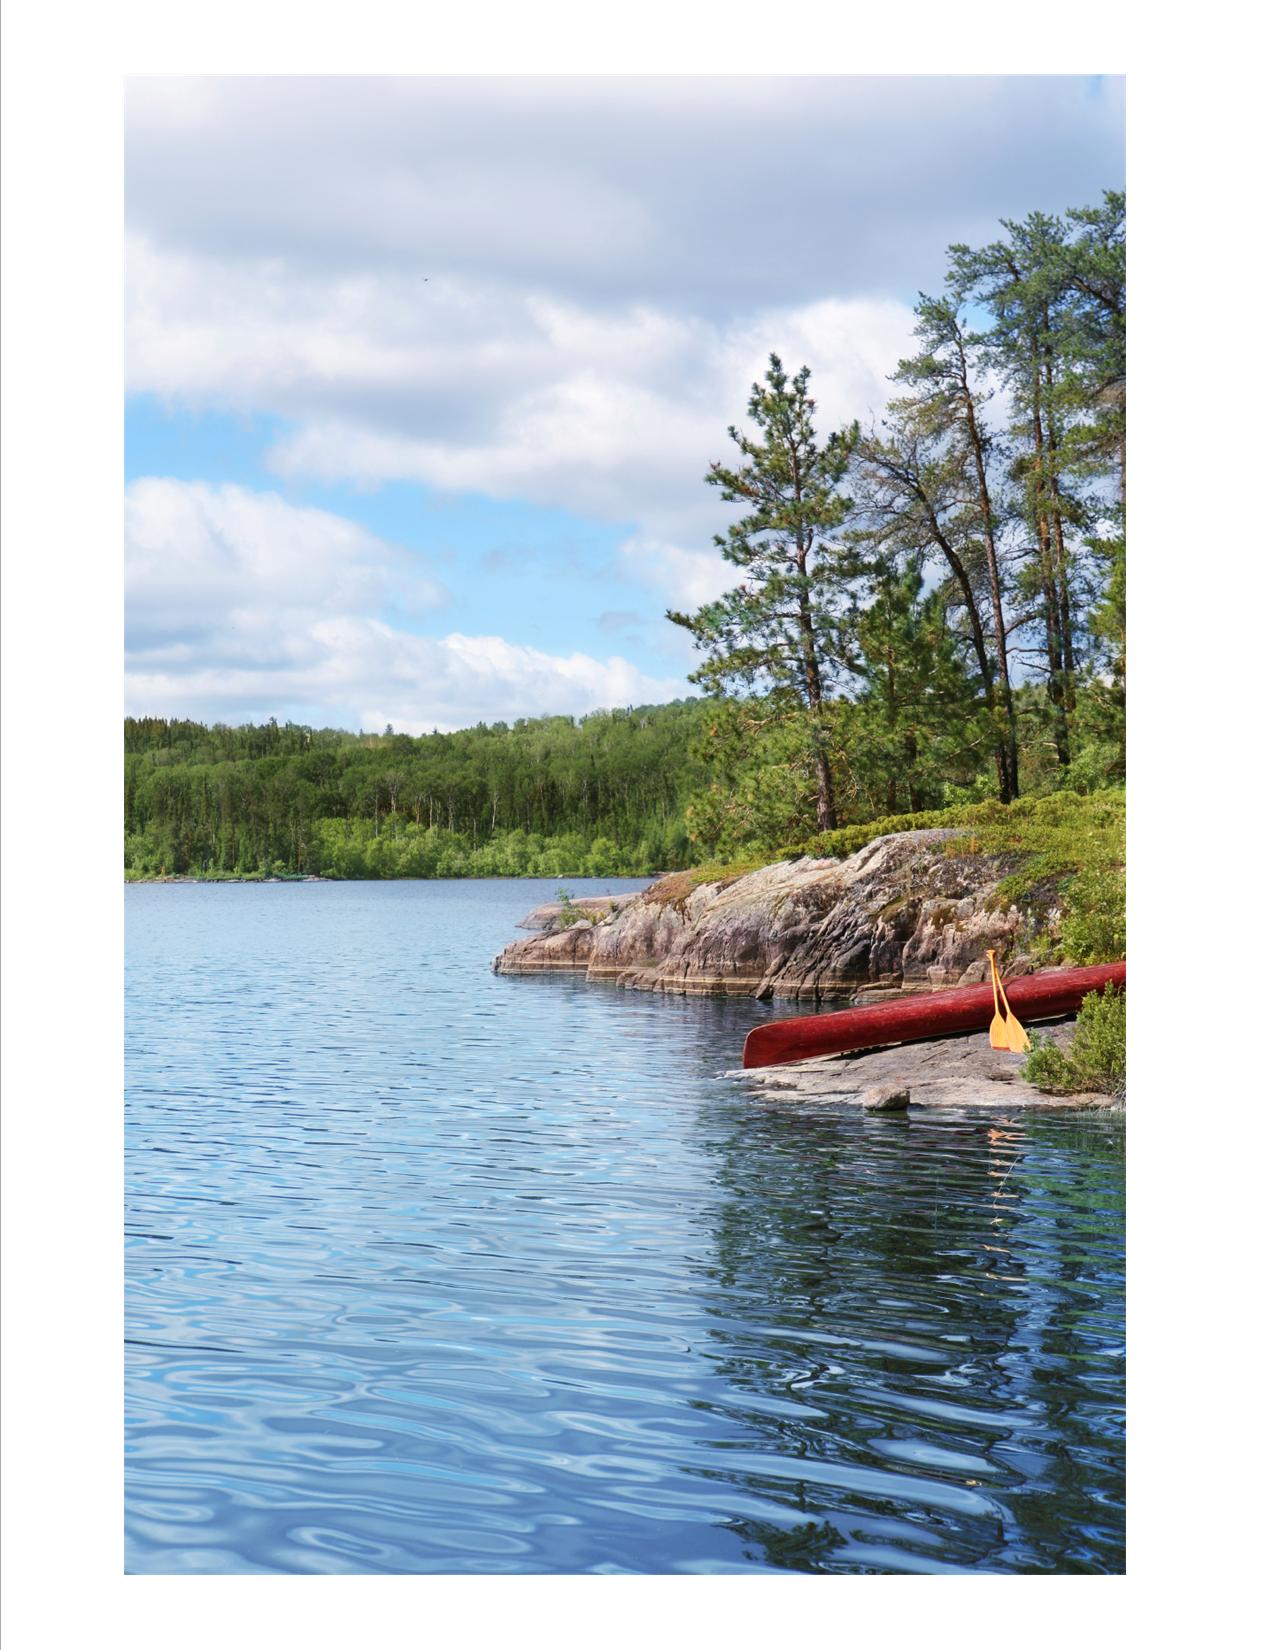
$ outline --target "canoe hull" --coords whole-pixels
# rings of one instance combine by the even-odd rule
[[[752,1068],[972,1031],[989,1026],[996,1010],[991,983],[911,996],[824,1015],[813,1015],[773,1022],[753,1029],[744,1043],[743,1066]],[[1124,990],[1126,964],[1122,963],[1061,970],[1019,978],[1006,984],[1006,994],[1013,1013],[1024,1023],[1076,1012],[1085,996],[1111,983]]]

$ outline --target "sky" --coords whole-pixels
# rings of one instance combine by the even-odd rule
[[[821,429],[883,410],[894,364],[910,350],[911,303],[942,285],[946,245],[995,238],[999,219],[1090,202],[1124,183],[1124,95],[1120,77],[685,77],[133,78],[126,96],[126,710],[131,714],[421,731],[681,698],[696,660],[690,637],[663,616],[711,600],[732,578],[713,541],[733,517],[703,473],[732,452],[726,426],[745,422],[748,391],[774,349],[791,369],[808,363]]]

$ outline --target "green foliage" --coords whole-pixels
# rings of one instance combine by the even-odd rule
[[[571,927],[588,914],[575,906],[570,891],[565,888],[561,888],[556,891],[556,898],[559,903],[558,923],[561,930]]]
[[[745,503],[748,512],[713,540],[725,559],[740,572],[740,585],[691,615],[669,613],[670,619],[690,630],[707,659],[692,678],[717,691],[759,685],[812,711],[850,665],[847,655],[851,634],[847,628],[857,564],[842,538],[852,505],[844,485],[858,433],[856,429],[836,431],[822,444],[814,432],[808,367],[789,379],[778,356],[772,354],[764,384],[753,384],[747,410],[760,438],[727,430],[743,459],[737,470],[714,462],[705,478],[728,503]]]
[[[887,562],[876,568],[872,600],[859,617],[857,635],[863,658],[863,684],[843,723],[848,762],[859,795],[882,801],[888,813],[897,812],[902,801],[914,811],[943,802],[945,786],[956,779],[972,782],[983,757],[978,748],[986,731],[986,719],[975,685],[959,655],[958,641],[946,625],[943,598],[936,592],[924,596],[921,562],[915,557],[899,567]]]
[[[125,723],[125,871],[130,880],[171,874],[221,879],[276,874],[369,878],[396,877],[646,875],[690,863],[694,857],[684,817],[690,801],[703,788],[707,771],[696,753],[698,731],[713,711],[712,701],[690,700],[659,707],[600,713],[584,718],[552,717],[414,738],[401,734],[358,735],[291,725],[235,728],[146,719]]]
[[[1090,993],[1081,1004],[1070,1049],[1066,1051],[1043,1039],[1030,1050],[1023,1069],[1025,1078],[1035,1086],[1049,1093],[1123,1093],[1126,1075],[1126,1017],[1124,992],[1109,983],[1101,993]]]
[[[798,731],[814,772],[816,817],[825,828],[836,824],[829,765],[826,699],[859,671],[854,642],[855,587],[863,569],[847,527],[853,503],[844,486],[859,433],[857,426],[836,430],[822,443],[814,431],[815,402],[808,393],[809,367],[803,367],[790,380],[778,356],[772,353],[764,384],[753,384],[747,412],[760,433],[755,437],[727,430],[743,460],[736,469],[714,462],[705,478],[727,503],[746,505],[746,513],[714,540],[725,559],[740,573],[737,586],[691,614],[669,611],[669,619],[689,630],[706,659],[690,679],[716,692],[760,690]]]
[[[1010,859],[1014,867],[1000,887],[1008,899],[1025,897],[1042,884],[1076,877],[1080,872],[1093,871],[1123,876],[1125,848],[1125,802],[1123,790],[1083,796],[1067,790],[1023,799],[1002,808],[993,802],[979,805],[967,822],[977,827],[976,833],[948,844],[948,853],[977,852]]]
[[[953,840],[951,851],[1031,856],[1024,869],[1038,878],[1063,871],[1083,869],[1095,854],[1107,857],[1113,865],[1123,865],[1125,803],[1122,789],[1083,796],[1066,790],[1004,804],[990,798],[979,802],[884,817],[807,839],[796,852],[844,857],[854,854],[877,836],[906,830],[977,828]]]
[[[1070,879],[1063,887],[1065,910],[1059,936],[1064,956],[1080,965],[1108,963],[1121,960],[1125,957],[1126,935],[1125,929],[1126,899],[1125,880],[1122,873],[1100,868],[1091,868]]]

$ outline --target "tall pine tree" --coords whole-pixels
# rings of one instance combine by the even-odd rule
[[[855,668],[852,620],[860,565],[843,536],[852,507],[846,484],[858,427],[836,431],[821,443],[814,430],[815,403],[809,393],[809,367],[788,378],[779,356],[772,354],[764,383],[753,385],[747,412],[760,433],[752,437],[731,426],[728,433],[741,454],[736,467],[713,463],[705,477],[727,503],[746,505],[746,513],[714,541],[726,559],[743,574],[740,585],[691,614],[669,611],[668,618],[689,630],[707,658],[690,679],[714,691],[757,690],[800,719],[814,783],[815,818],[820,831],[837,827],[826,704],[833,691]]]

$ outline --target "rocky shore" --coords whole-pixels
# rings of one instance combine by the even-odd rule
[[[897,1115],[916,1109],[952,1107],[990,1108],[1027,1106],[1052,1110],[1087,1109],[1123,1110],[1123,1100],[1101,1093],[1045,1094],[1022,1078],[1025,1056],[991,1050],[986,1032],[977,1033],[748,1071],[747,1082],[768,1097],[861,1104],[863,1109]],[[1041,1029],[1063,1048],[1070,1042],[1075,1021],[1056,1022]],[[900,1094],[906,1097],[902,1105],[882,1103]]]
[[[561,907],[544,907],[523,923],[541,930],[504,948],[493,965],[499,973],[524,974],[567,969],[632,988],[683,994],[742,994],[810,1003],[975,983],[988,978],[985,951],[993,946],[1007,962],[1006,976],[1030,971],[1031,963],[1019,955],[1022,941],[1057,922],[1059,915],[1048,893],[1021,908],[997,893],[1009,867],[991,855],[948,853],[946,844],[963,833],[934,830],[883,835],[848,860],[797,858],[732,878],[697,883],[693,872],[668,875],[613,909],[561,926]]]
[[[848,860],[799,858],[734,877],[700,882],[692,872],[665,876],[638,894],[580,901],[581,919],[564,925],[564,905],[540,906],[519,925],[535,931],[505,947],[492,965],[499,974],[531,974],[569,970],[628,988],[683,994],[738,994],[808,1003],[858,1001],[982,982],[988,978],[987,948],[998,951],[1008,978],[1033,970],[1023,942],[1053,929],[1061,914],[1047,887],[1019,906],[998,892],[1010,866],[991,855],[948,852],[947,842],[966,833],[932,830],[882,836]],[[929,1107],[1119,1108],[1123,1103],[1106,1094],[1045,1095],[1022,1077],[1023,1056],[993,1050],[983,1032],[748,1071],[746,1080],[762,1095],[855,1104],[886,1117]],[[1041,1029],[1064,1048],[1072,1036],[1074,1020]]]

